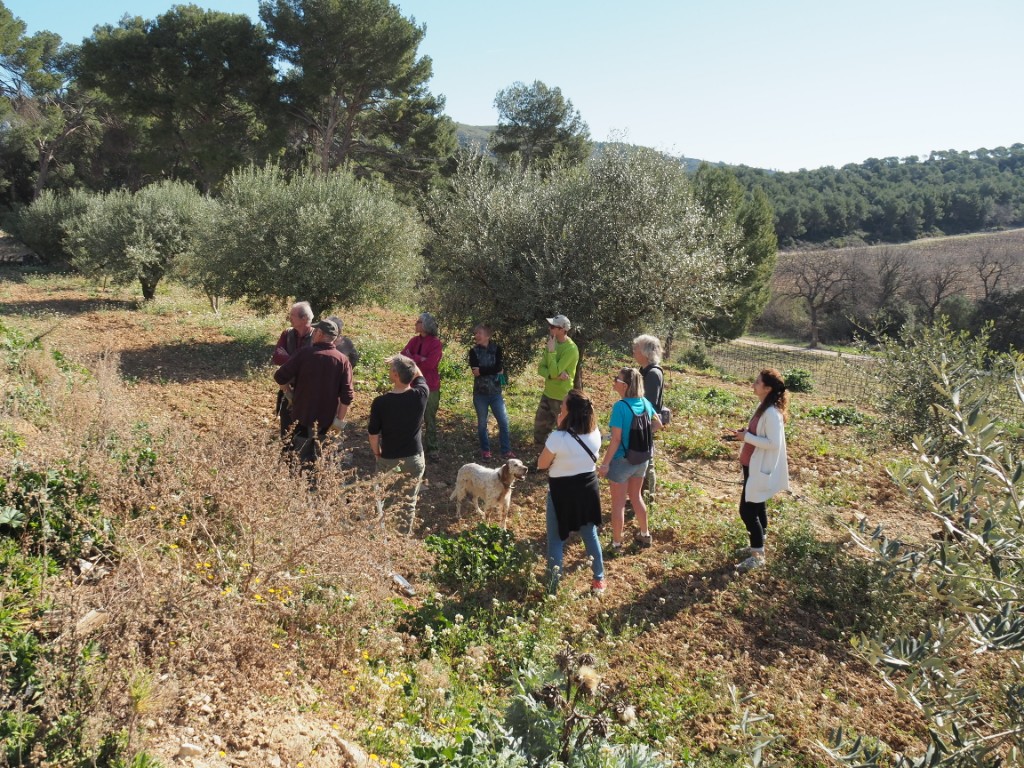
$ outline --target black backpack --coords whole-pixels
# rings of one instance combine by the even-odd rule
[[[653,456],[653,432],[651,419],[645,406],[643,413],[639,415],[634,413],[629,432],[628,446],[626,456],[628,463],[632,465],[638,465],[650,460]]]

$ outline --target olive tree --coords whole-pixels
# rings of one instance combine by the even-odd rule
[[[609,151],[581,165],[545,173],[497,168],[483,158],[465,155],[448,189],[432,198],[427,209],[434,236],[428,254],[428,271],[436,302],[453,322],[489,321],[500,334],[509,370],[521,369],[532,356],[537,340],[545,332],[544,317],[564,312],[573,322],[572,336],[583,350],[595,341],[617,344],[641,331],[657,332],[710,315],[730,296],[736,285],[727,278],[742,272],[732,260],[739,251],[729,246],[741,235],[735,224],[711,215],[695,201],[686,174],[677,162],[649,150]]]
[[[140,283],[145,301],[153,300],[158,284],[177,261],[188,258],[199,241],[197,235],[204,227],[209,201],[188,183],[165,181],[145,187],[137,192],[118,190],[89,197],[83,210],[66,223],[65,245],[74,267],[90,277],[108,279],[117,284]]]
[[[306,170],[289,178],[277,167],[239,169],[229,177],[205,236],[206,246],[201,258],[196,260],[194,278],[210,292],[266,310],[294,297],[309,301],[317,315],[331,308],[384,299],[402,294],[418,280],[422,263],[420,255],[424,231],[417,212],[397,202],[387,184],[360,180],[347,171],[339,170],[324,174]]]
[[[930,516],[941,529],[936,539],[920,546],[908,546],[877,529],[864,542],[890,573],[905,577],[920,599],[934,606],[926,626],[901,636],[858,637],[854,644],[859,655],[875,666],[887,683],[917,708],[927,724],[927,738],[916,747],[898,753],[879,741],[837,732],[823,748],[839,763],[858,767],[947,768],[1021,765],[1024,758],[1024,475],[1016,428],[1006,428],[1005,413],[994,407],[985,379],[990,375],[967,356],[943,350],[932,358],[934,378],[945,405],[939,409],[945,429],[960,448],[955,455],[946,455],[947,441],[939,434],[914,442],[919,462],[897,478],[914,496],[922,513]],[[1024,404],[1024,359],[1017,358],[1015,378],[1018,408]],[[988,675],[976,674],[981,666],[989,670]]]

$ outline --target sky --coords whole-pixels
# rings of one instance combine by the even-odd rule
[[[499,117],[492,103],[497,92],[517,81],[559,87],[588,124],[592,139],[626,141],[697,159],[786,171],[859,163],[869,158],[925,156],[932,150],[971,150],[1024,143],[1024,3],[1019,0],[858,0],[760,0],[430,0],[394,0],[406,16],[427,27],[420,51],[434,61],[430,91],[445,96],[448,116],[469,125],[494,125]],[[169,0],[1,0],[31,31],[51,30],[69,42],[80,42],[98,24],[116,23],[125,13],[153,19],[175,3]],[[197,6],[258,17],[258,0],[196,0]]]

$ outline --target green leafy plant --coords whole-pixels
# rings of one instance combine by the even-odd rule
[[[0,534],[18,538],[31,553],[48,555],[63,565],[76,558],[91,553],[94,548],[108,553],[112,552],[112,532],[109,522],[101,513],[96,483],[87,471],[64,466],[57,469],[37,470],[17,461],[0,481]]]
[[[812,373],[805,369],[795,368],[787,370],[783,374],[783,378],[786,384],[786,388],[793,392],[808,393],[814,390],[814,385]]]
[[[643,766],[652,768],[667,765],[653,749],[637,743],[609,742],[614,730],[618,730],[625,736],[638,717],[634,705],[624,699],[622,686],[610,686],[602,681],[597,669],[597,659],[590,653],[579,653],[571,646],[567,645],[555,655],[555,671],[545,676],[548,681],[541,684],[542,677],[526,674],[518,682],[520,690],[509,710],[506,723],[533,765],[589,766],[601,752],[608,766]]]
[[[864,415],[851,406],[815,406],[807,410],[808,415],[834,426],[855,425],[859,425],[864,423]]]
[[[438,581],[451,587],[463,590],[483,588],[501,582],[519,581],[528,582],[534,558],[526,546],[517,542],[513,533],[500,527],[481,523],[477,527],[454,538],[435,535],[429,536],[425,541],[426,548],[435,555],[434,574]]]

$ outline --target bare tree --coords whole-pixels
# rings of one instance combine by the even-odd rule
[[[863,272],[849,257],[835,253],[819,253],[810,254],[791,253],[780,257],[777,280],[780,286],[779,293],[802,301],[808,312],[811,336],[810,347],[817,348],[820,342],[819,333],[822,321],[829,312],[837,310],[853,297],[855,287],[862,281]]]
[[[1008,247],[1004,246],[998,249],[990,244],[985,244],[976,251],[970,265],[980,282],[983,290],[982,299],[987,300],[1008,283],[1014,282],[1018,275],[1021,265],[1021,253],[1013,252]]]
[[[877,288],[876,294],[872,303],[876,312],[889,310],[895,306],[902,294],[910,276],[909,258],[905,250],[900,250],[886,247],[877,253],[872,260],[872,268]]]
[[[939,308],[946,299],[963,290],[966,269],[963,264],[952,259],[943,259],[934,261],[931,265],[914,272],[909,281],[909,296],[924,312],[928,324],[934,323]]]

